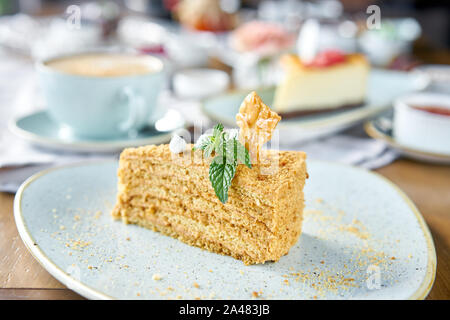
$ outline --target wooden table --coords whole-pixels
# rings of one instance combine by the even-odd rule
[[[428,224],[433,236],[438,258],[436,279],[433,287],[427,299],[450,299],[450,167],[420,163],[402,159],[376,171],[387,177],[405,191],[418,207]],[[28,252],[17,232],[13,217],[13,194],[0,193],[0,299],[83,299],[80,296],[68,289],[46,272]]]

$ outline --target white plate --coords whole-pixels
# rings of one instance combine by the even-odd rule
[[[71,289],[88,298],[97,299],[159,299],[180,298],[252,299],[252,292],[260,292],[263,299],[424,299],[431,288],[435,277],[436,257],[430,232],[417,209],[401,190],[382,177],[365,170],[333,163],[308,161],[308,170],[310,177],[306,184],[306,208],[303,232],[297,244],[279,262],[247,266],[238,260],[192,247],[174,239],[146,229],[112,220],[110,213],[115,202],[117,162],[108,161],[75,165],[47,170],[30,178],[22,185],[15,198],[14,213],[20,236],[36,259],[56,278]],[[162,277],[158,282],[152,279],[154,273]]]

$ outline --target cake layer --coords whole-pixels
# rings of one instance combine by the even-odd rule
[[[220,233],[214,230],[209,234],[200,228],[196,229],[194,225],[189,223],[181,224],[179,220],[174,222],[176,224],[165,224],[153,219],[139,219],[132,223],[138,225],[177,239],[187,244],[194,246],[216,253],[230,256],[236,259],[242,260],[246,265],[262,263],[269,261],[278,261],[284,255],[288,253],[289,249],[297,240],[301,230],[301,223],[291,227],[299,229],[295,234],[287,234],[286,239],[289,235],[289,241],[284,242],[280,241],[274,242],[272,254],[260,246],[246,249],[241,249],[239,244],[243,242],[238,242],[234,239],[230,241],[224,241],[221,237]]]
[[[229,191],[228,203],[222,204],[216,196],[209,180],[208,171],[209,163],[202,158],[201,152],[187,152],[182,155],[172,155],[167,145],[126,149],[121,155],[119,169],[119,190],[117,203],[112,215],[128,223],[133,223],[162,232],[186,242],[215,252],[227,254],[242,260],[246,263],[260,263],[270,260],[277,260],[289,250],[300,234],[303,208],[303,188],[306,175],[305,154],[300,152],[268,152],[266,159],[276,160],[276,169],[268,175],[261,174],[268,164],[255,164],[252,169],[239,165]]]
[[[250,202],[245,207],[245,202],[239,203],[231,210],[229,207],[215,204],[210,197],[203,197],[203,193],[194,186],[190,188],[186,187],[185,183],[176,179],[158,181],[155,179],[144,179],[139,187],[133,188],[125,194],[120,195],[118,201],[121,203],[128,203],[135,207],[147,204],[149,206],[156,201],[161,202],[161,206],[166,207],[170,210],[175,210],[182,207],[184,211],[180,213],[195,219],[192,212],[200,213],[199,219],[207,223],[212,219],[217,223],[223,222],[244,228],[252,227],[248,230],[255,232],[254,236],[266,237],[273,235],[277,235],[285,230],[275,229],[271,228],[263,222],[259,221],[247,213],[253,210],[254,204]],[[302,199],[298,196],[298,192],[295,191],[288,194],[299,207],[290,207],[285,209],[284,216],[288,218],[293,215],[297,215],[298,211],[302,209]],[[267,212],[271,213],[273,208],[264,207]]]
[[[179,206],[168,205],[168,201],[161,201],[147,198],[142,203],[122,207],[120,214],[126,213],[126,217],[121,216],[124,222],[142,225],[148,228],[167,231],[171,230],[170,235],[184,242],[202,247],[206,243],[216,243],[214,251],[221,253],[221,249],[227,249],[233,257],[237,257],[247,263],[261,263],[268,260],[277,261],[282,256],[287,253],[289,249],[296,241],[300,233],[302,220],[296,217],[281,235],[273,235],[269,233],[258,233],[254,230],[238,226],[219,219],[213,215],[204,216],[204,212],[191,211],[187,215],[185,205]]]
[[[179,190],[183,195],[198,187],[202,193],[206,194],[214,206],[222,209],[241,207],[249,215],[267,225],[272,231],[276,231],[286,218],[291,208],[295,208],[299,205],[290,196],[291,192],[301,195],[306,176],[305,161],[305,153],[299,152],[279,151],[276,158],[269,155],[274,161],[274,167],[271,175],[264,175],[259,172],[266,166],[262,164],[254,164],[252,169],[239,165],[229,192],[229,198],[227,204],[223,205],[215,195],[208,177],[209,162],[203,160],[200,152],[186,154],[181,157],[172,155],[167,148],[150,146],[133,149],[126,149],[121,155],[121,165],[126,163],[128,170],[122,170],[123,180],[128,184],[128,189],[137,188],[152,176],[164,177],[173,177],[179,180],[185,180],[188,184],[184,190]],[[280,208],[286,213],[274,215],[273,211],[278,212]]]
[[[122,202],[129,202],[134,206],[140,205],[139,201],[146,200],[151,201],[155,199],[161,201],[163,206],[173,210],[178,206],[182,206],[186,208],[183,213],[186,215],[192,215],[191,212],[201,213],[201,219],[207,221],[211,220],[210,216],[214,217],[239,227],[244,227],[248,225],[252,225],[252,229],[256,230],[260,234],[278,234],[270,229],[267,225],[248,214],[244,206],[240,206],[232,211],[217,205],[208,198],[205,198],[194,190],[190,190],[190,197],[186,197],[176,191],[178,188],[168,185],[163,186],[157,185],[141,189],[141,188],[131,191],[128,195],[121,198]],[[184,189],[183,185],[180,189]]]
[[[273,109],[281,114],[285,114],[297,112],[307,112],[309,113],[326,110],[333,110],[347,106],[359,105],[366,99],[367,81],[369,66],[367,60],[361,55],[356,54],[347,56],[347,61],[326,67],[313,67],[305,66],[301,61],[298,56],[292,55],[283,56],[282,62],[285,73],[285,77],[279,85],[276,91],[273,105]]]
[[[207,206],[208,210],[220,214],[229,214],[230,208],[236,214],[238,219],[246,223],[250,223],[254,221],[263,223],[271,232],[276,232],[276,225],[272,213],[276,205],[272,203],[267,203],[266,199],[261,199],[259,195],[254,194],[239,186],[233,184],[231,188],[234,196],[229,198],[228,202],[231,206],[224,206],[218,201],[211,187],[210,181],[202,178],[200,179],[194,178],[199,176],[193,174],[194,169],[191,168],[191,175],[187,176],[184,168],[176,166],[169,168],[164,164],[159,166],[155,165],[148,166],[140,161],[135,161],[132,165],[132,170],[127,171],[129,176],[123,178],[129,182],[127,196],[143,194],[147,192],[157,193],[153,189],[161,183],[171,192],[171,197],[175,194],[182,196],[188,194],[194,199],[196,199],[192,205]],[[300,193],[303,186],[303,180],[298,185],[297,190],[291,187],[290,191],[293,196]],[[293,210],[296,206],[285,206],[285,215],[290,214],[289,209]],[[145,170],[138,168],[146,168]]]

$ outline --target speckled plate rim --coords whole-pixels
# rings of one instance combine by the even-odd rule
[[[435,160],[442,161],[446,163],[450,163],[450,155],[441,154],[423,151],[404,146],[395,141],[391,136],[387,135],[376,128],[374,124],[374,119],[368,121],[364,123],[364,128],[367,134],[374,139],[381,140],[385,142],[392,147],[411,154],[416,154],[419,156],[426,158],[434,158]]]
[[[18,121],[31,116],[47,112],[44,110],[40,110],[28,114],[19,116],[10,120],[8,124],[8,127],[11,132],[25,140],[34,144],[54,149],[56,148],[69,151],[90,152],[112,152],[119,151],[127,147],[135,147],[147,144],[156,144],[165,142],[170,140],[171,136],[175,131],[186,127],[186,121],[178,128],[172,130],[152,137],[132,139],[120,139],[108,141],[91,142],[87,141],[64,141],[63,139],[49,138],[26,130],[18,126]]]
[[[23,193],[30,184],[49,173],[62,169],[74,167],[78,167],[86,165],[93,164],[114,162],[110,160],[97,160],[95,161],[88,161],[58,166],[43,170],[29,177],[19,188],[15,196],[13,207],[15,223],[21,238],[30,253],[41,265],[46,270],[59,281],[72,290],[86,298],[94,300],[115,300],[115,298],[105,294],[73,278],[51,260],[41,249],[34,239],[25,223],[21,208],[21,202]]]
[[[54,277],[70,289],[89,299],[102,300],[115,300],[116,298],[112,297],[93,288],[73,278],[65,272],[50,259],[41,249],[34,239],[26,225],[21,208],[22,195],[29,185],[45,175],[58,170],[74,167],[81,167],[86,165],[104,163],[112,163],[117,161],[109,160],[94,161],[86,161],[77,163],[58,166],[41,171],[28,178],[20,187],[17,192],[14,199],[14,216],[19,235],[34,258]],[[419,287],[408,299],[413,300],[422,300],[426,298],[434,283],[436,275],[437,258],[433,240],[431,233],[422,215],[412,201],[399,187],[389,180],[378,173],[354,166],[325,161],[309,160],[308,162],[328,163],[368,173],[373,175],[392,187],[396,190],[399,195],[405,202],[414,214],[425,237],[427,249],[427,268],[424,279]]]
[[[281,121],[278,126],[280,129],[299,128],[309,129],[313,130],[333,126],[337,127],[350,125],[354,123],[375,115],[384,111],[390,107],[390,102],[382,105],[370,104],[364,104],[362,107],[351,110],[343,111],[315,116],[318,118],[299,120],[301,119],[293,119],[287,122]],[[214,96],[215,97],[206,98],[200,101],[200,108],[203,114],[215,121],[234,128],[236,125],[235,120],[210,111],[206,106],[209,101],[216,100],[228,96],[241,94],[243,95],[251,91],[263,92],[267,91],[274,90],[274,87],[263,87],[253,90],[247,90],[241,89],[231,90],[225,93]]]

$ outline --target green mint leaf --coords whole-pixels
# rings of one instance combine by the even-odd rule
[[[193,150],[201,149],[199,150],[204,150],[208,145],[212,144],[212,136],[204,136],[202,135],[199,139],[194,147],[195,149]]]
[[[219,133],[218,136],[214,136],[214,151],[219,154],[222,154],[223,150],[224,135],[223,133]]]
[[[220,123],[215,126],[214,125],[213,132],[213,136],[216,138],[220,137],[218,136],[223,132],[224,126]]]
[[[252,167],[251,162],[250,155],[248,151],[245,147],[245,146],[240,143],[241,142],[236,139],[235,138],[236,144],[236,157],[238,161],[244,164],[249,168],[251,169]]]
[[[236,163],[227,163],[223,156],[216,156],[210,165],[209,172],[209,177],[216,195],[222,203],[226,203],[228,199],[228,194],[229,188],[236,172]]]
[[[225,155],[227,159],[228,162],[242,163],[243,164],[250,168],[252,167],[251,164],[250,156],[248,151],[240,142],[240,141],[235,138],[231,139],[226,142],[226,151]]]
[[[238,163],[241,163],[250,168],[252,167],[249,153],[245,146],[240,143],[235,132],[228,133],[224,131],[224,128],[222,124],[217,124],[213,129],[213,134],[198,142],[193,150],[199,149],[203,150],[204,157],[209,158],[214,153],[215,156],[210,164],[209,173],[210,180],[217,196],[222,203],[226,203],[228,199],[228,192],[235,174]]]
[[[214,150],[214,146],[215,146],[212,142],[208,144],[202,149],[204,152],[203,151],[204,155],[205,158],[209,158]]]

